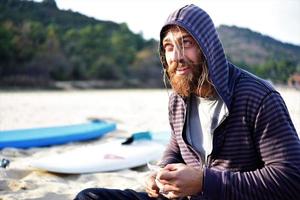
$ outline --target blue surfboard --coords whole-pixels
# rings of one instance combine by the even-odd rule
[[[74,141],[80,141],[87,140],[103,136],[107,133],[116,130],[116,124],[103,121],[90,121],[92,122],[80,124],[64,126],[50,127],[41,128],[25,129],[16,130],[0,131],[0,149],[7,147],[23,148],[38,147],[48,146],[53,145],[62,144]]]

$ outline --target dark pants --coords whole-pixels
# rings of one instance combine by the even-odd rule
[[[141,192],[137,192],[133,190],[128,189],[124,190],[111,189],[99,188],[90,188],[88,189],[82,190],[75,198],[74,200],[167,200],[167,198],[163,197],[164,196],[157,198],[152,198],[147,195],[147,193]]]

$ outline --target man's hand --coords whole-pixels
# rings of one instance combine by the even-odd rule
[[[157,198],[159,195],[159,189],[155,182],[156,173],[152,173],[148,178],[146,181],[146,192],[147,192],[149,197]]]
[[[158,173],[156,178],[164,185],[163,188],[163,192],[166,193],[168,198],[176,198],[189,196],[194,195],[200,192],[202,192],[203,176],[203,172],[201,168],[195,168],[182,164],[169,164],[166,166],[159,172]]]

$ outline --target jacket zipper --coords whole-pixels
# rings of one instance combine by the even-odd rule
[[[211,158],[214,152],[214,144],[211,152],[205,159],[205,167],[210,168],[212,163],[213,159]],[[219,124],[213,131],[212,137],[212,141],[214,141],[214,134],[215,130],[219,128],[227,118],[228,117],[228,113],[230,112],[227,112],[222,119]]]
[[[210,168],[212,163],[213,159],[211,159],[212,154],[213,156],[214,150],[214,144],[211,152],[208,156],[204,158],[204,163],[201,165],[209,168]],[[214,133],[216,129],[218,129],[222,124],[228,116],[229,110],[228,113],[227,111],[217,127],[212,131]],[[186,118],[187,112],[186,114],[187,110],[185,101],[181,98],[180,99],[183,104],[185,110],[184,111],[184,125],[185,123]],[[194,150],[192,146],[187,143],[185,144],[192,150],[195,155],[197,155],[198,159],[200,159],[202,161],[201,157],[198,153],[198,152]],[[183,139],[183,128],[182,126],[181,132],[181,136]],[[212,134],[212,141],[214,141],[214,134]]]

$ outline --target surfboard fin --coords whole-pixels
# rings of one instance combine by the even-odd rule
[[[145,132],[140,132],[134,133],[123,142],[122,141],[122,145],[128,145],[132,143],[137,140],[142,140],[142,139],[146,140],[150,140],[152,139],[151,132],[147,131],[143,131]]]

